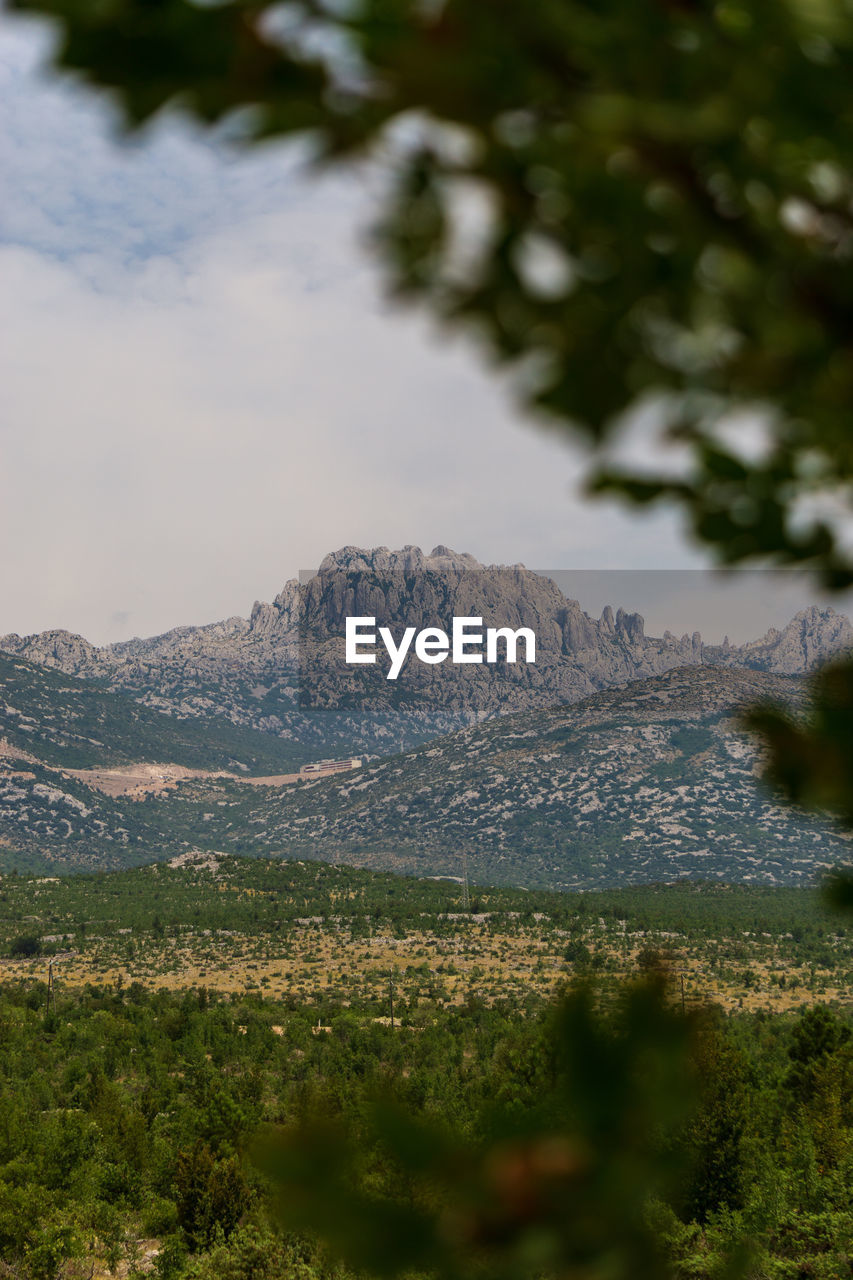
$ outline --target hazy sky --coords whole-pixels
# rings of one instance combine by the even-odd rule
[[[340,545],[447,544],[489,562],[577,568],[679,568],[703,563],[686,548],[673,516],[635,518],[610,505],[583,503],[574,492],[580,461],[557,437],[521,423],[505,391],[463,340],[441,341],[422,316],[389,309],[358,235],[369,221],[370,193],[362,177],[308,178],[287,149],[271,147],[238,157],[176,119],[164,120],[132,142],[118,141],[108,104],[39,71],[48,43],[44,26],[6,17],[0,39],[0,305],[3,309],[0,351],[0,634],[64,626],[100,642],[248,612],[255,598],[271,598],[287,579]]]
[[[853,617],[853,592],[827,596],[816,591],[808,575],[799,571],[736,570],[725,573],[705,569],[689,570],[648,568],[625,570],[544,570],[567,596],[578,600],[589,614],[599,617],[606,604],[642,614],[647,635],[661,635],[667,628],[678,636],[699,631],[706,642],[719,644],[727,634],[733,644],[761,637],[771,627],[781,628],[799,611],[811,605],[827,606]]]

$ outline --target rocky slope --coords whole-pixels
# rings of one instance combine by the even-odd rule
[[[32,752],[0,750],[0,867],[68,870],[140,863],[194,850],[319,859],[429,875],[468,876],[475,882],[559,888],[607,886],[691,878],[771,884],[811,883],[824,867],[853,858],[851,843],[831,825],[778,804],[759,784],[756,746],[737,729],[737,708],[768,698],[801,708],[806,692],[803,679],[708,665],[685,667],[590,696],[574,704],[498,717],[345,775],[261,790],[221,776],[189,777],[168,792],[136,800],[106,797],[55,764],[49,768]]]
[[[398,551],[346,547],[326,557],[317,575],[303,586],[291,580],[271,603],[256,603],[248,618],[234,617],[205,627],[179,627],[161,636],[96,648],[80,637],[62,631],[0,638],[0,649],[127,694],[146,705],[181,717],[208,720],[223,716],[237,725],[272,734],[305,746],[309,754],[352,751],[382,754],[500,714],[575,701],[593,692],[686,665],[714,664],[793,674],[806,672],[830,655],[853,647],[853,626],[831,609],[806,609],[786,626],[744,646],[706,646],[699,635],[649,637],[639,614],[606,608],[599,619],[588,616],[576,601],[565,598],[554,583],[519,566],[482,566],[472,557],[438,546],[428,555],[411,546]],[[428,667],[411,661],[400,680],[390,685],[381,668],[344,668],[342,633],[346,614],[369,615],[399,631],[404,625],[449,627],[452,615],[483,616],[486,625],[531,627],[538,637],[536,666]]]
[[[851,842],[831,825],[777,803],[758,781],[759,761],[755,745],[737,726],[739,708],[767,699],[802,707],[805,690],[801,679],[716,667],[681,668],[619,689],[600,692],[576,704],[493,719],[397,757],[370,764],[359,773],[308,787],[299,786],[234,809],[246,829],[256,829],[269,852],[343,860],[422,874],[462,875],[464,853],[469,876],[481,882],[569,888],[669,881],[683,877],[783,884],[810,883],[823,867],[851,860]]]
[[[66,674],[0,652],[0,755],[21,754],[63,768],[113,767],[143,761],[180,761],[184,766],[211,770],[222,769],[241,774],[284,773],[309,758],[279,738],[235,726],[222,717],[212,722],[183,721],[140,705],[132,698]]]

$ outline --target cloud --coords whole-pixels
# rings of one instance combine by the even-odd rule
[[[369,219],[370,194],[356,174],[310,181],[287,150],[268,148],[241,159],[168,119],[130,148],[115,142],[105,108],[78,89],[38,78],[39,42],[30,28],[15,25],[0,41],[0,158],[11,193],[0,227],[4,341],[0,355],[0,535],[6,548],[0,580],[0,633],[66,626],[99,640],[123,637],[130,622],[140,634],[244,611],[339,544],[448,543],[490,562],[628,566],[694,563],[677,536],[672,515],[638,521],[573,496],[581,462],[557,437],[522,425],[499,378],[479,363],[467,341],[441,341],[425,318],[387,308],[356,230]]]
[[[303,197],[304,185],[292,181],[298,165],[298,148],[277,148],[273,163],[265,149],[247,152],[228,146],[176,114],[166,114],[137,135],[120,137],[118,114],[112,109],[109,97],[84,88],[72,76],[51,74],[44,68],[51,41],[49,27],[20,19],[8,20],[0,38],[0,160],[4,174],[4,198],[0,212],[0,238],[66,259],[133,261],[176,251],[199,236],[253,214],[272,211]]]

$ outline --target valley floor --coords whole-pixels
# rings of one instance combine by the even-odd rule
[[[739,960],[710,967],[707,956],[683,937],[600,936],[591,931],[571,934],[556,929],[543,939],[535,929],[504,934],[486,918],[459,918],[450,938],[424,930],[398,937],[378,932],[369,938],[353,937],[347,927],[300,920],[289,925],[286,941],[266,941],[229,931],[228,937],[183,933],[178,941],[141,937],[129,956],[127,940],[90,939],[84,951],[59,952],[52,965],[57,986],[71,990],[107,984],[117,988],[137,982],[149,990],[182,991],[201,987],[232,997],[255,991],[275,999],[310,1000],[333,996],[344,1003],[386,1001],[391,974],[398,994],[409,1004],[428,1007],[459,1006],[474,997],[489,1003],[547,998],[587,971],[619,978],[637,977],[651,944],[676,977],[675,998],[680,999],[682,977],[686,1004],[714,1003],[725,1010],[782,1012],[808,1003],[845,1004],[853,994],[849,969],[783,963],[773,941],[719,938],[718,951]],[[27,983],[47,979],[47,958],[0,960],[0,981]],[[568,938],[591,953],[579,963],[566,960]]]
[[[248,993],[301,1001],[327,999],[386,1012],[391,982],[398,1002],[413,1010],[459,1006],[473,999],[489,1004],[543,1000],[583,975],[629,978],[660,965],[672,974],[678,1000],[689,1006],[711,1002],[728,1011],[786,1011],[807,1002],[845,1004],[853,991],[853,946],[842,921],[824,910],[815,890],[683,884],[584,894],[535,893],[506,889],[473,889],[466,910],[463,887],[451,881],[410,879],[326,864],[183,855],[171,863],[88,877],[6,877],[0,880],[0,949],[6,936],[6,955],[0,959],[0,980],[27,984],[46,979],[50,968],[60,989],[109,984],[179,991],[201,987],[232,997]],[[32,955],[21,949],[20,934],[32,934]]]

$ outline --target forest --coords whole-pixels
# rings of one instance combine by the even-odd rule
[[[0,1133],[0,1245],[6,1274],[41,1280],[85,1274],[153,1274],[160,1277],[326,1276],[339,1265],[304,1234],[282,1229],[252,1142],[261,1124],[288,1127],[313,1116],[339,1119],[360,1141],[358,1175],[379,1200],[400,1195],[401,1174],[373,1126],[369,1107],[377,1096],[441,1127],[472,1148],[487,1140],[498,1108],[516,1117],[554,1103],[552,1013],[547,1005],[528,1011],[470,1003],[419,1023],[387,1026],[366,1015],[332,1006],[284,1005],[258,997],[229,1000],[198,992],[149,994],[139,985],[61,993],[46,1011],[44,988],[6,987],[0,999],[2,1086]],[[702,1088],[698,1106],[672,1139],[687,1171],[673,1193],[645,1206],[662,1250],[678,1276],[718,1276],[745,1239],[752,1250],[749,1274],[784,1277],[849,1275],[853,1238],[850,1197],[853,1126],[853,1052],[848,1021],[820,1005],[783,1016],[708,1017],[696,1046]]]
[[[592,894],[542,894],[396,877],[339,866],[223,859],[62,880],[6,876],[0,884],[0,1242],[1,1274],[26,1280],[151,1276],[165,1280],[404,1275],[543,1275],[820,1278],[850,1276],[853,1253],[853,1042],[846,1000],[852,968],[848,932],[812,891],[687,884]],[[346,982],[346,952],[367,945],[358,962],[374,981]],[[424,962],[413,953],[429,941],[454,946],[456,975],[427,945]],[[394,937],[404,943],[409,963],[388,963]],[[182,951],[193,956],[181,969],[167,961]],[[214,965],[218,936],[227,970]]]

